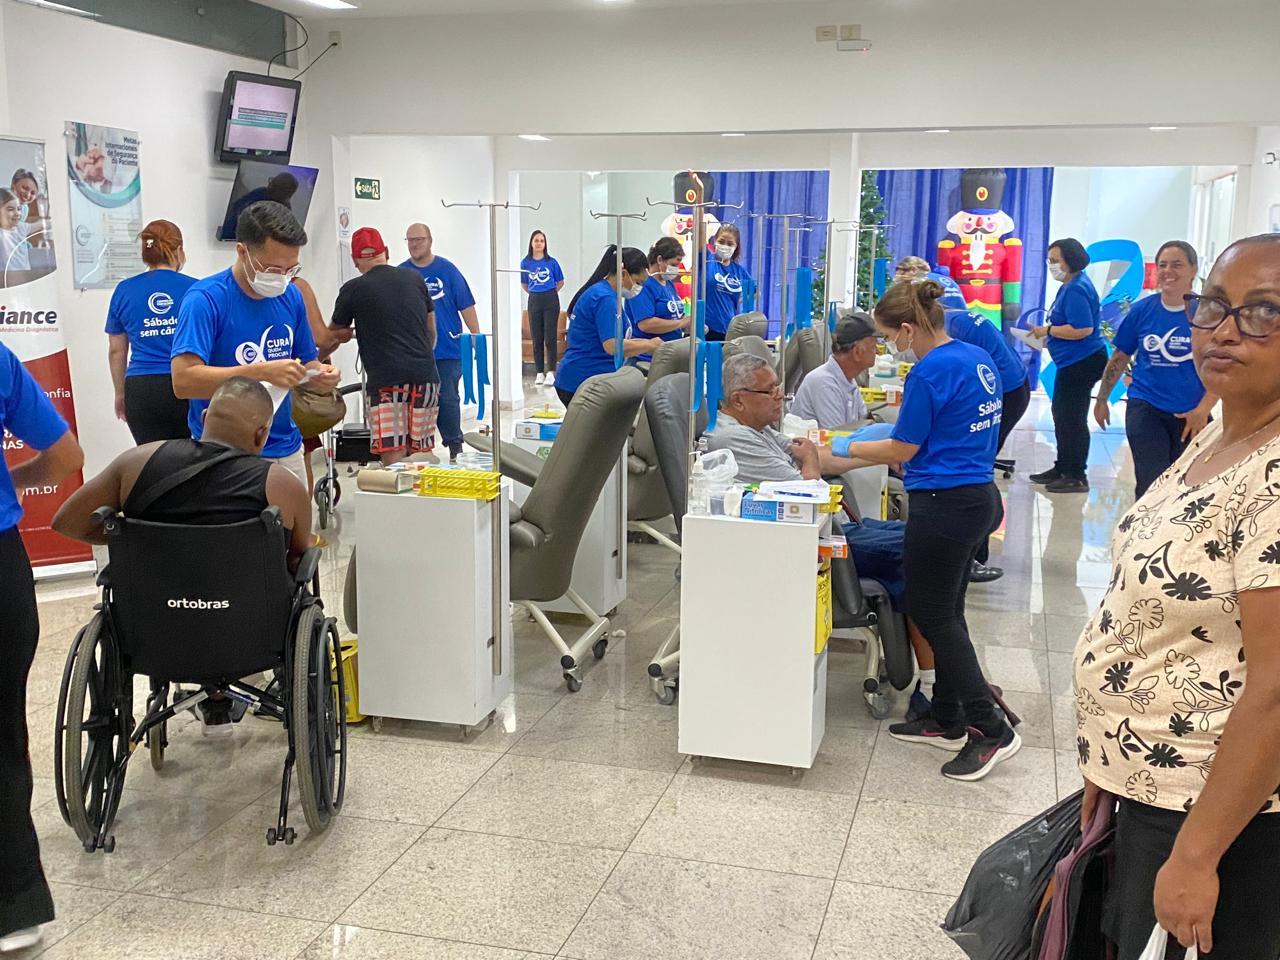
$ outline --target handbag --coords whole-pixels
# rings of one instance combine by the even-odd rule
[[[1109,883],[1114,835],[1114,798],[1104,793],[1099,799],[1090,822],[1077,844],[1054,868],[1048,916],[1035,928],[1043,932],[1038,947],[1033,938],[1032,956],[1042,960],[1093,960],[1110,956],[1111,949],[1102,932],[1102,912]]]
[[[292,414],[294,422],[305,439],[316,438],[343,420],[346,414],[346,403],[336,387],[324,392],[316,392],[296,387],[291,391],[292,399]]]
[[[1146,947],[1137,960],[1165,960],[1168,943],[1169,934],[1157,924],[1154,929]],[[1186,950],[1185,960],[1198,960],[1198,949],[1194,945]]]

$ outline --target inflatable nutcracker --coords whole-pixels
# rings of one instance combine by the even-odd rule
[[[1002,168],[965,169],[961,176],[961,209],[947,223],[947,230],[959,240],[945,239],[938,244],[937,265],[948,269],[952,278],[958,283],[970,312],[986,317],[997,326],[1014,324],[1021,313],[1022,242],[1016,236],[999,239],[1014,230],[1015,224],[1011,217],[1001,209],[1007,176]]]

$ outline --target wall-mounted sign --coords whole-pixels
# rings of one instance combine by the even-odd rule
[[[354,195],[357,199],[374,200],[380,200],[380,181],[375,179],[356,177],[354,180]]]

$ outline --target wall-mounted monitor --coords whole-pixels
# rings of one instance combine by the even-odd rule
[[[218,231],[218,240],[234,241],[237,221],[242,211],[252,203],[263,200],[274,200],[287,206],[304,226],[319,172],[317,168],[253,161],[242,161],[239,166],[223,222]]]
[[[299,81],[231,70],[225,81],[216,134],[216,149],[221,162],[234,162],[246,159],[286,164],[290,158],[301,86]]]

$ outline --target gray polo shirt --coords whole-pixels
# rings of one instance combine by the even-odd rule
[[[795,416],[808,420],[815,420],[821,429],[833,429],[866,419],[868,414],[857,383],[849,380],[835,359],[831,357],[820,367],[806,375],[796,394],[790,410]]]
[[[733,453],[738,467],[737,481],[745,483],[768,481],[785,481],[801,479],[802,475],[790,453],[791,443],[789,438],[772,427],[757,430],[742,424],[723,411],[719,411],[716,428],[707,438],[710,451],[728,449]]]

